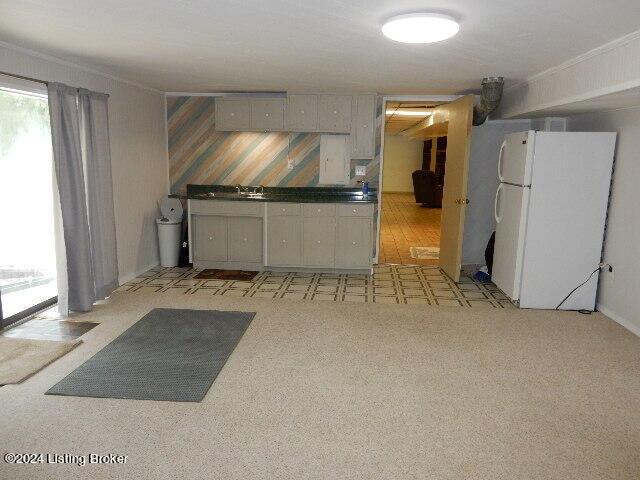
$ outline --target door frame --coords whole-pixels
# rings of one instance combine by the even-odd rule
[[[374,260],[374,264],[378,264],[381,238],[381,218],[382,202],[383,180],[384,156],[386,118],[386,106],[387,102],[407,101],[405,102],[416,101],[451,102],[465,95],[390,95],[382,97],[382,119],[378,133],[380,136],[380,156],[378,180],[378,205],[376,219],[376,251]]]

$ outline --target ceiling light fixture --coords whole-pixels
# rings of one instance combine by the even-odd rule
[[[458,33],[460,26],[453,18],[447,15],[432,13],[412,13],[391,17],[385,22],[382,27],[383,34],[392,40],[404,43],[431,43],[441,41],[449,38]]]
[[[425,117],[432,115],[432,112],[428,111],[412,110],[386,110],[386,115],[410,116],[414,116]]]

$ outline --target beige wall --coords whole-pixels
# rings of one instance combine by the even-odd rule
[[[640,107],[631,109],[602,112],[569,117],[568,130],[575,131],[618,131],[618,136],[605,241],[603,261],[613,266],[613,274],[603,272],[599,284],[598,309],[636,333],[640,335],[640,269],[640,215],[638,211],[640,196],[638,185],[640,176]]]
[[[130,279],[138,273],[158,264],[157,237],[155,219],[158,215],[157,201],[168,193],[168,165],[165,128],[164,95],[160,92],[139,86],[50,57],[9,45],[0,42],[0,71],[27,76],[43,80],[60,82],[109,94],[109,124],[111,143],[112,171],[119,271],[121,282]]]
[[[421,169],[423,153],[423,140],[412,140],[400,135],[385,135],[383,174],[383,192],[413,192],[412,172]]]

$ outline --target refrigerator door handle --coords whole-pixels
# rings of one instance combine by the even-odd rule
[[[495,199],[494,204],[494,217],[497,224],[501,222],[502,219],[500,214],[499,216],[498,208],[500,193],[504,185],[500,183],[496,191]]]
[[[498,177],[501,182],[505,180],[504,179],[502,171],[502,165],[504,153],[505,150],[507,145],[507,141],[505,140],[504,140],[500,148],[499,156],[498,161]]]

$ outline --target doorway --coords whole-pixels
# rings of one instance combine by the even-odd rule
[[[403,100],[399,101],[387,101],[385,107],[383,168],[382,177],[379,263],[410,265],[439,265],[441,219],[446,159],[446,130],[439,134],[436,130],[431,138],[416,138],[411,135],[411,130],[431,115],[434,108],[446,102],[440,101]]]
[[[21,85],[12,80],[5,82],[0,76],[0,203],[3,213],[2,235],[0,235],[0,325],[4,327],[56,302],[57,278],[53,215],[54,209],[52,152],[47,93],[42,85]]]

